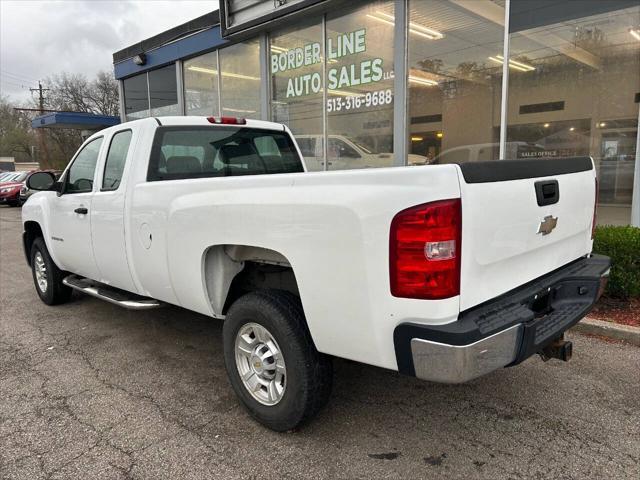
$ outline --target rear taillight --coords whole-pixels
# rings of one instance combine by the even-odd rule
[[[451,199],[421,205],[404,210],[397,214],[392,221],[390,233],[390,282],[392,296],[399,297],[425,299],[443,299],[458,295],[460,288],[461,216],[461,199]]]
[[[596,177],[595,182],[595,196],[593,213],[592,224],[591,239],[594,239],[595,235],[596,224],[597,216],[597,206],[599,198],[599,194],[598,181]]]
[[[219,117],[210,116],[206,119],[211,123],[218,124],[241,125],[246,125],[246,119],[242,118],[225,116]]]

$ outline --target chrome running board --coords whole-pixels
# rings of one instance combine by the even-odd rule
[[[74,289],[89,295],[120,306],[124,308],[135,310],[153,309],[162,306],[162,303],[152,298],[141,296],[100,283],[87,278],[72,274],[63,279],[63,284]]]

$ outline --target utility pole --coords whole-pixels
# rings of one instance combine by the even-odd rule
[[[38,82],[38,88],[32,88],[28,89],[33,93],[34,92],[38,92],[39,94],[39,106],[40,114],[43,114],[44,110],[44,97],[43,92],[51,89],[42,88],[42,84],[39,80]]]
[[[45,138],[45,133],[43,129],[38,129],[38,137],[40,145],[40,150],[43,154],[42,162],[38,157],[38,163],[40,164],[40,168],[44,168],[49,166],[49,155]],[[45,110],[44,105],[44,92],[51,89],[43,88],[41,81],[38,81],[38,88],[30,88],[31,93],[38,92],[38,96],[39,114],[43,115]]]

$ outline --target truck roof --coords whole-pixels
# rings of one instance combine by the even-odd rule
[[[217,119],[222,118],[217,116],[159,116],[157,117],[151,117],[127,122],[111,128],[116,129],[121,128],[125,125],[133,125],[137,123],[148,122],[157,122],[163,126],[216,126],[221,124],[212,122],[208,119],[213,117]],[[250,128],[256,128],[280,131],[285,131],[285,125],[278,123],[253,119],[246,119],[239,117],[225,117],[223,118],[236,118],[243,121],[243,125]]]

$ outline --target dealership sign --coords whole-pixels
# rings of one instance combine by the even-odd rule
[[[332,67],[327,69],[327,85],[329,90],[333,90],[378,82],[384,78],[382,58],[373,58],[346,64],[339,67]],[[271,73],[292,72],[321,62],[321,42],[312,42],[302,46],[276,52],[272,45],[271,62]],[[363,28],[349,33],[340,34],[335,38],[327,38],[327,59],[329,64],[334,63],[340,59],[346,59],[366,51],[366,29]],[[287,84],[286,97],[290,98],[302,96],[320,92],[322,88],[322,78],[319,72],[296,75],[289,78]]]

